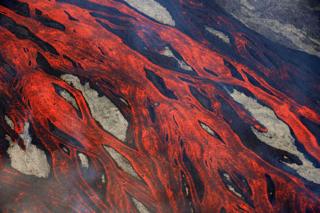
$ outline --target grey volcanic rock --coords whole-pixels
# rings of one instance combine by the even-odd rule
[[[110,133],[121,141],[125,141],[126,137],[126,133],[128,128],[129,123],[128,122],[114,103],[109,99],[105,96],[99,96],[97,91],[91,88],[88,82],[86,84],[82,85],[79,78],[75,76],[68,74],[60,76],[64,81],[71,85],[75,88],[81,91],[85,99],[89,106],[91,113],[93,117],[102,127],[106,131]],[[66,93],[62,93],[63,97],[69,102],[72,103],[78,110],[78,107],[75,100],[72,99],[71,95],[67,95]]]
[[[315,167],[312,162],[307,159],[302,152],[300,152],[295,144],[295,140],[291,133],[289,128],[287,124],[278,118],[273,110],[267,107],[262,105],[252,98],[247,96],[243,93],[236,90],[233,90],[230,94],[233,99],[240,104],[260,123],[268,129],[267,133],[262,133],[253,128],[251,128],[253,132],[261,142],[265,143],[273,147],[278,149],[283,150],[296,156],[302,161],[302,166],[294,163],[283,163],[285,164],[293,169],[300,175],[306,179],[315,183],[320,184],[320,169]]]
[[[320,26],[319,22],[320,12],[320,1],[316,0],[215,0],[217,4],[221,6],[226,11],[250,28],[270,39],[286,46],[290,48],[299,50],[320,57]]]
[[[25,146],[25,150],[20,147],[17,142],[13,141],[10,136],[6,135],[6,138],[10,145],[7,151],[10,158],[11,163],[11,167],[22,173],[26,175],[32,175],[41,178],[48,178],[50,171],[50,166],[47,159],[45,152],[37,147],[37,146],[31,143],[32,139],[30,135],[29,130],[30,125],[27,121],[24,126],[24,130],[20,137],[23,141]]]
[[[156,1],[152,0],[125,0],[128,4],[147,16],[152,18],[157,21],[163,24],[172,25],[170,26],[175,26],[175,22],[165,7],[164,7]]]

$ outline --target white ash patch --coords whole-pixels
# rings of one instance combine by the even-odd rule
[[[211,27],[205,27],[206,30],[210,33],[222,40],[224,42],[228,44],[230,44],[230,39],[226,34]]]
[[[156,1],[154,0],[125,0],[129,5],[135,8],[135,9],[149,17],[150,17],[159,22],[166,25],[175,26],[175,22],[170,14],[167,9]]]
[[[88,169],[89,167],[89,162],[88,158],[85,154],[81,153],[78,153],[78,156],[80,160],[81,166],[82,167]]]
[[[151,212],[146,208],[146,206],[136,199],[134,198],[132,198],[132,200],[136,207],[139,212],[140,213],[147,213]]]
[[[303,153],[299,152],[295,144],[295,141],[291,134],[290,130],[287,124],[280,120],[271,109],[258,103],[256,100],[234,89],[230,94],[233,99],[244,107],[254,118],[268,129],[268,132],[262,133],[253,128],[251,128],[253,132],[257,137],[261,141],[275,148],[286,151],[298,157],[302,161],[302,165],[298,165],[293,163],[291,164],[284,162],[283,163],[297,171],[297,173],[306,179],[315,183],[320,184],[320,169],[314,167],[312,163],[304,157]]]
[[[134,170],[129,161],[123,156],[118,152],[112,148],[107,146],[104,146],[105,149],[110,155],[114,160],[119,167],[126,172],[136,178],[140,179],[140,178]]]
[[[102,127],[106,131],[110,133],[121,141],[125,141],[126,137],[126,133],[128,128],[128,122],[114,103],[110,102],[112,101],[105,96],[99,97],[98,92],[91,88],[88,82],[82,85],[78,77],[68,74],[60,76],[64,81],[71,85],[75,88],[81,91],[85,99],[89,106],[91,113],[93,117]]]
[[[23,141],[26,148],[24,151],[18,144],[13,142],[10,136],[6,135],[6,139],[9,141],[10,145],[7,151],[10,158],[11,163],[11,167],[26,175],[33,175],[40,178],[48,178],[50,171],[50,166],[47,159],[45,152],[42,150],[37,148],[35,145],[31,144],[32,139],[29,133],[29,124],[27,121],[24,126],[24,132],[20,136]]]

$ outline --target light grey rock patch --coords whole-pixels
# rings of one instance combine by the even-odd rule
[[[228,189],[237,196],[241,198],[243,198],[241,194],[236,191],[236,190],[232,185],[228,184],[227,185]],[[232,182],[232,181],[229,174],[228,174],[224,172],[223,175],[226,179],[228,182]]]
[[[210,33],[222,40],[224,42],[228,44],[230,44],[230,38],[224,33],[220,31],[213,29],[215,28],[209,27],[205,27],[206,30]]]
[[[128,102],[124,99],[120,97],[121,103],[122,101],[125,105],[129,106]]]
[[[141,202],[136,199],[132,197],[132,200],[135,205],[137,209],[140,213],[147,213],[151,212],[146,208],[146,206],[141,203]]]
[[[185,186],[185,192],[186,196],[189,196],[190,191],[189,188],[190,187]]]
[[[202,122],[200,122],[200,125],[202,128],[203,129],[209,134],[212,136],[216,136],[215,132],[208,126],[206,124]]]
[[[101,182],[105,184],[106,183],[106,179],[104,174],[102,175],[101,176]]]
[[[114,160],[119,167],[126,172],[134,177],[138,179],[140,179],[140,178],[134,170],[129,161],[123,156],[118,152],[112,148],[107,146],[104,146],[105,149]]]
[[[105,96],[99,97],[98,92],[91,88],[88,82],[82,85],[78,77],[68,74],[60,76],[64,81],[71,85],[75,88],[81,91],[85,99],[89,106],[92,115],[95,120],[102,126],[104,130],[110,133],[121,141],[125,141],[126,137],[126,133],[128,128],[128,122],[114,103],[110,102],[112,101]]]
[[[24,151],[18,144],[13,142],[10,136],[6,135],[6,139],[9,141],[10,145],[7,151],[10,158],[11,163],[11,167],[26,175],[33,175],[40,178],[48,178],[50,171],[50,166],[47,159],[45,152],[42,150],[37,148],[35,145],[31,144],[32,139],[29,133],[29,124],[27,121],[24,126],[24,132],[20,136],[23,141],[26,148]]]
[[[12,120],[6,115],[4,117],[5,121],[11,129],[14,129],[14,124]]]
[[[135,9],[149,17],[150,17],[163,24],[169,25],[171,26],[175,26],[175,22],[172,17],[171,15],[166,8],[156,1],[154,0],[125,0],[129,5],[135,8]]]
[[[320,184],[320,169],[314,167],[312,163],[304,157],[303,153],[299,152],[295,144],[295,141],[291,134],[289,127],[283,121],[279,119],[271,109],[258,103],[256,100],[234,89],[230,94],[233,99],[244,107],[256,120],[267,128],[268,132],[264,133],[258,132],[255,128],[251,128],[253,132],[257,137],[261,141],[275,148],[286,151],[298,157],[302,161],[302,165],[298,165],[293,163],[291,164],[284,162],[283,163],[297,171],[297,173],[306,179],[315,183]]]
[[[78,153],[78,156],[80,160],[81,166],[82,167],[88,169],[89,167],[89,162],[88,158],[85,154],[81,153]]]
[[[172,51],[167,45],[161,52],[160,50],[160,54],[168,57],[174,58],[178,63],[180,68],[187,71],[193,71],[193,69],[187,64],[184,61],[177,58]]]
[[[32,139],[29,133],[29,129],[30,125],[29,122],[25,122],[24,125],[24,129],[22,134],[20,134],[20,138],[24,141],[25,145],[25,146],[29,146],[31,144],[32,140]]]
[[[64,152],[68,154],[70,152],[67,148],[63,146],[62,149]]]

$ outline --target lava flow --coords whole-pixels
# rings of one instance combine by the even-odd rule
[[[248,29],[234,18],[224,12],[211,0],[97,0],[0,0],[0,212],[229,212],[320,212],[320,91],[319,58],[281,46]]]

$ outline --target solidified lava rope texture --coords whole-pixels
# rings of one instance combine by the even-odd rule
[[[0,6],[0,182],[0,206],[2,212],[235,212],[320,212],[319,188],[320,130],[319,98],[320,92],[319,58],[288,49],[272,42],[250,30],[235,19],[222,11],[213,1],[191,0],[149,0],[166,11],[153,16],[136,7],[134,1],[110,0],[50,0],[46,1],[26,0],[0,0]],[[19,153],[25,160],[42,152],[47,163],[37,168],[39,172],[35,175],[36,160],[25,164],[26,169],[14,163],[19,161]],[[102,103],[108,103],[114,111],[105,118],[100,112],[108,108]],[[115,126],[104,124],[110,122],[111,116]]]

